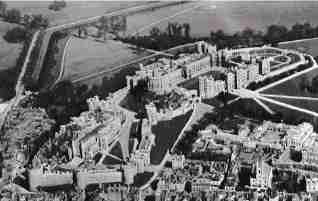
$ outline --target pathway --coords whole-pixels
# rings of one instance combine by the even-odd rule
[[[278,94],[266,94],[260,93],[261,96],[268,97],[278,98],[287,99],[305,100],[318,101],[318,98],[316,97],[308,97],[304,96],[306,97],[300,96],[293,96]]]
[[[303,74],[307,73],[318,68],[318,66],[314,59],[311,57],[310,57],[313,62],[314,65],[311,67],[299,72],[295,73],[290,76],[284,78],[270,84],[260,88],[254,91],[256,92],[260,92],[273,87],[289,80],[299,76]]]

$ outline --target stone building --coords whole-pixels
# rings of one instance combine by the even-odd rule
[[[204,99],[211,98],[215,97],[216,96],[220,93],[225,91],[225,82],[222,80],[214,80],[213,76],[201,76],[203,77],[199,77],[199,91],[200,97]]]
[[[78,117],[73,117],[70,123],[65,126],[63,130],[66,130],[63,132],[71,132],[73,135],[72,145],[73,157],[78,157],[88,159],[92,159],[98,152],[102,153],[106,153],[110,144],[120,135],[120,131],[126,119],[124,114],[116,109],[116,107],[112,104],[110,100],[101,100],[100,101],[98,97],[94,97],[87,100],[89,108],[89,111],[84,112]]]
[[[30,190],[33,191],[38,191],[40,187],[41,188],[49,187],[60,186],[68,184],[71,185],[73,184],[73,173],[70,171],[61,170],[47,166],[41,166],[40,168],[34,169],[30,169],[28,172]]]
[[[185,156],[183,155],[173,155],[171,160],[172,164],[172,168],[175,169],[182,169],[184,168],[185,160]]]
[[[252,178],[250,179],[250,183],[251,187],[256,188],[269,188],[271,187],[272,177],[272,167],[267,164],[260,158],[258,158],[256,164],[256,178]]]
[[[123,175],[122,171],[119,171],[115,169],[95,169],[87,170],[83,169],[85,170],[80,170],[76,175],[77,181],[77,185],[78,185],[80,189],[85,189],[86,186],[92,184],[98,184],[101,186],[102,184],[115,183],[122,183],[123,181]]]
[[[248,76],[247,69],[245,68],[239,68],[235,70],[235,74],[236,86],[237,89],[244,88],[247,86],[248,82]]]

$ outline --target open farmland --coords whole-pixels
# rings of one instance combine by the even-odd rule
[[[82,39],[73,37],[70,42],[66,50],[65,61],[65,67],[63,79],[65,80],[67,79],[74,80],[90,74],[102,71],[109,69],[110,70],[114,67],[124,64],[144,56],[149,55],[149,53],[142,52],[138,53],[132,49],[128,45],[118,41],[108,40],[104,43],[88,39]]]
[[[0,21],[0,71],[3,70],[5,70],[9,68],[14,67],[17,59],[20,53],[22,46],[22,44],[16,43],[9,43],[4,40],[3,37],[6,33],[9,30],[17,25]]]
[[[20,10],[24,14],[42,14],[48,17],[52,25],[57,24],[62,24],[73,21],[94,16],[100,15],[106,12],[110,12],[119,9],[126,8],[137,5],[146,4],[142,1],[122,1],[118,2],[114,1],[67,1],[67,4],[65,8],[59,11],[53,11],[48,9],[48,7],[53,1],[28,1],[27,3],[24,1],[7,1],[8,8],[16,8]]]

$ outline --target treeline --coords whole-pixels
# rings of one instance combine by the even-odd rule
[[[216,45],[219,48],[235,48],[253,46],[258,46],[268,44],[277,45],[277,43],[284,41],[295,40],[307,38],[318,37],[318,26],[313,26],[307,22],[294,24],[291,28],[281,25],[275,25],[275,24],[268,26],[265,32],[254,30],[248,27],[241,31],[231,34],[223,32],[223,30],[211,31],[209,37],[191,37],[191,28],[188,23],[182,24],[176,23],[169,23],[165,30],[161,30],[157,27],[154,27],[150,30],[149,35],[141,36],[130,36],[125,38],[121,38],[122,41],[141,47],[158,50],[163,50],[179,45],[200,40],[204,40]]]
[[[31,14],[33,15],[26,14],[22,15],[20,10],[14,8],[10,9],[7,8],[7,4],[3,1],[0,1],[0,18],[1,16],[4,20],[5,21],[11,23],[15,23],[19,24],[24,25],[29,28],[36,29],[42,27],[46,27],[49,25],[49,21],[48,18],[40,14]]]
[[[141,35],[118,38],[124,42],[133,44],[139,47],[147,48],[151,49],[160,50],[168,49],[175,46],[186,43],[193,42],[197,41],[199,39],[191,37],[190,32],[191,34],[191,29],[190,24],[187,23],[181,24],[175,22],[173,23],[168,23],[168,24],[167,28],[163,31],[161,30],[157,27],[153,27],[150,31],[149,35],[139,36]]]

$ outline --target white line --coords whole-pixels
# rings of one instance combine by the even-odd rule
[[[33,49],[36,44],[35,44],[40,32],[41,31],[36,31],[34,34],[29,46],[28,51],[26,56],[17,81],[15,89],[16,95],[17,96],[25,90],[21,89],[22,85],[22,80],[24,75],[26,71],[27,66],[30,60],[30,57]]]
[[[280,45],[294,43],[300,42],[313,40],[318,39],[318,37],[313,37],[315,38],[308,38],[296,40],[288,41],[286,41],[278,43],[278,45]]]
[[[301,108],[291,105],[277,101],[272,99],[266,98],[262,96],[259,96],[258,98],[271,103],[287,108],[301,112],[317,117],[318,117],[318,113],[305,109]]]
[[[253,98],[253,100],[257,103],[269,113],[272,114],[274,114],[274,112],[265,104],[257,98]]]
[[[292,96],[277,94],[266,94],[260,93],[261,96],[270,97],[278,98],[289,99],[307,100],[309,100],[318,101],[318,98],[317,97],[313,97],[297,96]]]
[[[61,61],[59,76],[58,77],[54,83],[51,87],[51,89],[61,80],[63,75],[64,75],[65,69],[65,56],[67,52],[67,49],[69,45],[72,38],[71,36],[70,39],[69,37],[64,47],[63,55]]]
[[[310,71],[318,68],[318,66],[314,65],[313,67],[306,69],[302,71],[296,73],[290,76],[289,76],[277,81],[263,87],[256,90],[255,91],[255,92],[259,92],[263,91],[267,89],[275,86],[291,79],[301,75]]]

